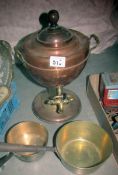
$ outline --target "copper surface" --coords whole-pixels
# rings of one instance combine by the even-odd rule
[[[26,67],[33,78],[35,80],[39,83],[46,86],[55,86],[64,85],[69,83],[78,76],[84,67],[86,63],[88,54],[89,52],[89,38],[84,35],[83,34],[76,31],[72,30],[74,36],[72,40],[63,45],[62,47],[56,48],[49,47],[42,44],[36,40],[37,36],[37,32],[25,37],[24,39],[19,42],[16,48],[16,54],[18,49],[18,51],[20,51],[21,56],[22,54],[22,61],[25,66]],[[64,68],[54,67],[50,67],[49,64],[49,60],[50,56],[62,56],[66,57],[66,65]]]
[[[43,29],[30,34],[23,38],[19,41],[15,48],[15,57],[19,59],[23,64],[28,71],[31,76],[36,82],[45,87],[54,89],[54,88],[58,89],[64,86],[72,81],[80,74],[87,62],[90,50],[96,47],[99,42],[98,38],[92,34],[90,38],[83,34],[77,31],[71,29],[67,29],[57,24],[59,17],[59,13],[55,10],[51,10],[48,14],[49,22],[49,26]],[[39,95],[34,99],[33,104],[33,110],[36,115],[41,118],[47,119],[47,121],[63,121],[71,118],[77,115],[80,105],[78,98],[74,94],[75,102],[69,96],[65,99],[62,92],[59,96],[58,92],[53,99],[50,99],[50,94],[45,93],[43,94],[46,98]],[[62,57],[65,59],[64,66],[52,65],[50,63],[51,57],[58,58]],[[96,45],[90,49],[90,42],[91,38],[94,38],[96,42]],[[72,106],[76,106],[73,109]],[[59,113],[63,113],[60,116]],[[47,101],[47,104],[44,102]]]

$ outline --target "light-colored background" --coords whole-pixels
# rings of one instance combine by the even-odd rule
[[[63,25],[66,27],[76,29],[89,36],[92,32],[99,36],[101,42],[98,48],[93,52],[100,53],[106,48],[112,45],[117,39],[118,34],[117,25],[117,18],[113,18],[114,14],[117,16],[116,10],[113,14],[113,0],[90,0],[86,1],[80,0],[60,0],[56,1],[48,0],[18,0],[20,1],[12,0],[0,0],[0,39],[7,40],[13,47],[20,38],[36,30],[41,28],[41,27],[38,21],[39,15],[44,12],[47,12],[51,9],[57,9],[60,14],[60,19],[59,24]],[[118,61],[117,57],[118,53],[118,46],[105,50],[104,54],[90,55],[89,59],[85,68],[82,72],[80,76],[66,87],[74,92],[78,95],[80,99],[82,104],[82,108],[81,113],[74,120],[90,120],[98,123],[97,119],[87,97],[86,90],[86,78],[89,74],[102,72],[106,71],[110,72],[114,71],[118,71]],[[49,134],[49,138],[48,145],[52,147],[52,142],[55,131],[59,128],[61,124],[49,124],[40,120],[33,115],[32,108],[32,102],[34,98],[40,91],[44,90],[44,87],[39,86],[32,82],[23,74],[21,70],[14,66],[14,77],[16,82],[17,88],[17,94],[19,98],[21,103],[19,108],[15,112],[12,116],[6,129],[13,125],[13,124],[23,120],[31,120],[42,123],[48,130]],[[46,154],[39,160],[35,162],[29,163],[24,162],[19,160],[15,157],[13,157],[8,161],[6,165],[1,171],[1,175],[15,174],[16,175],[35,175],[39,174],[44,175],[68,175],[72,175],[61,163],[59,159],[54,154],[50,152],[46,152]],[[105,162],[103,166],[93,173],[95,175],[117,175],[118,167],[114,158],[112,154],[109,159]]]
[[[45,12],[46,14],[50,9],[55,9],[59,11],[60,17],[59,24],[64,26],[68,28],[72,28],[81,32],[89,36],[90,36],[90,34],[94,33],[98,36],[100,40],[100,44],[98,48],[93,52],[96,53],[100,53],[106,48],[110,46],[117,40],[118,36],[118,14],[117,16],[118,7],[117,0],[85,0],[87,1],[79,0],[43,0],[0,0],[0,39],[7,40],[13,46],[16,44],[19,39],[24,36],[41,28],[38,19],[41,14]]]

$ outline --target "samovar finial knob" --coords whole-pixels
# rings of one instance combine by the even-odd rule
[[[57,10],[50,10],[48,14],[49,20],[51,27],[56,27],[57,25],[57,23],[59,19],[59,14]]]

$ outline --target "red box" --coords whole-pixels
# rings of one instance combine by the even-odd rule
[[[113,92],[118,93],[118,89],[104,89],[104,94],[103,98],[102,102],[103,100],[103,105],[106,107],[118,107],[118,99],[114,99],[117,97],[114,98],[115,95],[113,95],[115,93]],[[111,95],[109,95],[110,93]]]
[[[104,108],[118,108],[118,72],[114,73],[103,73],[100,75],[99,90],[100,94],[100,98],[102,102]]]

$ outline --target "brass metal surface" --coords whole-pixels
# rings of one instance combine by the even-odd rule
[[[32,145],[46,146],[48,139],[48,133],[46,128],[42,125],[38,123],[31,121],[25,121],[14,125],[14,126],[10,128],[6,135],[6,142],[8,143],[15,144]],[[37,153],[33,152],[33,153],[29,152],[13,153],[20,159],[26,161],[30,161],[37,160],[37,158],[41,157],[44,153],[44,151],[41,151]]]
[[[63,93],[63,88],[61,86],[57,86],[55,92],[57,93],[54,93],[54,96],[51,92],[51,96],[49,96],[47,100],[45,102],[46,104],[51,105],[55,105],[57,109],[56,110],[57,113],[63,113],[64,109],[64,105],[66,105],[70,103],[74,100],[73,96],[69,95],[71,94]],[[53,93],[53,90],[52,91]]]
[[[43,91],[36,96],[34,100],[32,105],[32,109],[35,115],[39,118],[46,121],[51,122],[63,122],[70,119],[74,118],[81,110],[81,104],[79,98],[75,95],[76,94],[68,90],[65,90],[64,88],[63,92],[70,95],[73,100],[67,104],[63,104],[63,112],[59,113],[58,111],[57,113],[57,105],[55,104],[52,105],[48,104],[45,103],[49,97],[49,95],[47,91]]]
[[[112,152],[112,142],[109,136],[106,132],[106,131],[101,128],[97,125],[89,121],[75,121],[68,123],[65,125],[58,131],[56,139],[56,146],[58,154],[64,166],[73,172],[78,174],[89,173],[93,171],[99,167],[110,155]]]

